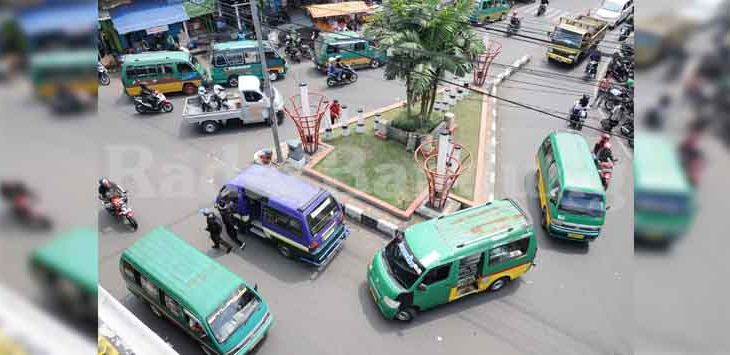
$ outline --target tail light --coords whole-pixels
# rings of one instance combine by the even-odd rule
[[[319,246],[319,242],[318,242],[315,240],[313,240],[308,246],[308,247],[310,250],[314,250]]]

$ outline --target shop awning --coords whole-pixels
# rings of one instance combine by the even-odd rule
[[[176,3],[170,4],[165,1],[145,1],[111,9],[110,14],[115,28],[119,34],[124,34],[136,31],[165,26],[176,23],[188,20],[189,18],[182,3]]]
[[[369,12],[371,8],[363,1],[348,1],[350,2],[345,2],[326,4],[320,4],[307,6],[307,10],[312,18],[321,18],[337,16],[344,16],[352,14],[357,14]]]
[[[49,33],[59,33],[63,32],[70,33],[75,32],[92,31],[95,29],[97,20],[97,8],[96,4],[90,3],[81,3],[79,4],[66,4],[58,6],[43,6],[22,10],[18,16],[18,23],[21,29],[26,35],[31,36]]]
[[[213,13],[216,7],[214,0],[188,0],[184,1],[184,5],[187,15],[191,18],[197,17],[208,14]]]

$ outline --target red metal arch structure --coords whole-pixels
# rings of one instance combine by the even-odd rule
[[[294,121],[305,152],[311,155],[315,153],[318,149],[320,141],[320,131],[321,121],[329,105],[324,95],[316,93],[307,93],[308,99],[304,102],[309,104],[309,114],[307,115],[302,105],[301,95],[294,95],[289,98],[290,107],[285,106],[284,110],[289,117]]]
[[[491,40],[490,40],[486,51],[479,55],[476,59],[473,64],[473,84],[477,86],[483,86],[488,76],[488,72],[492,62],[501,52],[501,43]]]

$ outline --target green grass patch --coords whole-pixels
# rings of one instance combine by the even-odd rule
[[[420,122],[418,120],[418,113],[420,109],[420,105],[416,103],[413,108],[411,117],[408,116],[406,107],[404,106],[382,113],[382,118],[391,122],[391,126],[409,132],[417,132],[426,134],[431,132],[443,119],[443,115],[441,114],[433,113],[428,121]]]
[[[394,141],[383,141],[373,137],[372,120],[367,120],[366,134],[355,134],[355,125],[350,125],[351,135],[347,137],[342,137],[340,129],[333,130],[337,137],[327,143],[335,147],[334,151],[329,154],[314,167],[315,170],[380,199],[400,209],[406,209],[427,187],[425,174],[415,161],[412,153],[407,152],[404,146]]]
[[[482,100],[480,96],[473,94],[469,94],[454,107],[452,111],[454,113],[457,126],[454,135],[454,140],[464,146],[471,154],[471,166],[461,174],[452,191],[456,194],[465,198],[472,200],[474,199],[474,192],[476,172],[476,162],[479,145],[479,133],[481,129],[481,114]]]

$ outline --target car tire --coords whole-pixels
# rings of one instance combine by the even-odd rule
[[[238,77],[234,75],[233,75],[228,78],[227,83],[228,86],[234,88],[238,87]]]
[[[416,311],[414,308],[410,307],[406,307],[402,309],[401,309],[395,314],[394,318],[399,321],[404,322],[408,322],[412,321],[415,317],[416,315]]]
[[[380,63],[379,60],[375,59],[374,59],[370,62],[370,66],[372,69],[376,69],[380,67]]]
[[[135,109],[137,112],[141,114],[146,112],[143,105],[138,103],[136,104],[135,105]]]
[[[172,104],[173,103],[167,102],[162,104],[161,108],[163,112],[168,113],[172,112],[174,108]]]
[[[208,134],[211,134],[217,132],[221,126],[217,123],[219,122],[211,121],[206,121],[201,124],[202,131]]]
[[[271,81],[275,81],[279,79],[279,73],[276,71],[270,71],[268,75],[269,75],[269,80]]]
[[[195,84],[189,83],[187,83],[183,85],[183,93],[186,95],[192,95],[196,94],[197,90],[197,86]]]
[[[509,283],[510,279],[510,278],[505,276],[505,277],[500,278],[491,283],[489,287],[489,291],[496,292],[502,289]]]
[[[336,80],[332,78],[328,78],[326,83],[328,87],[332,87],[336,85]]]
[[[163,318],[163,316],[162,311],[161,311],[154,305],[148,302],[148,304],[154,315],[159,318]]]

